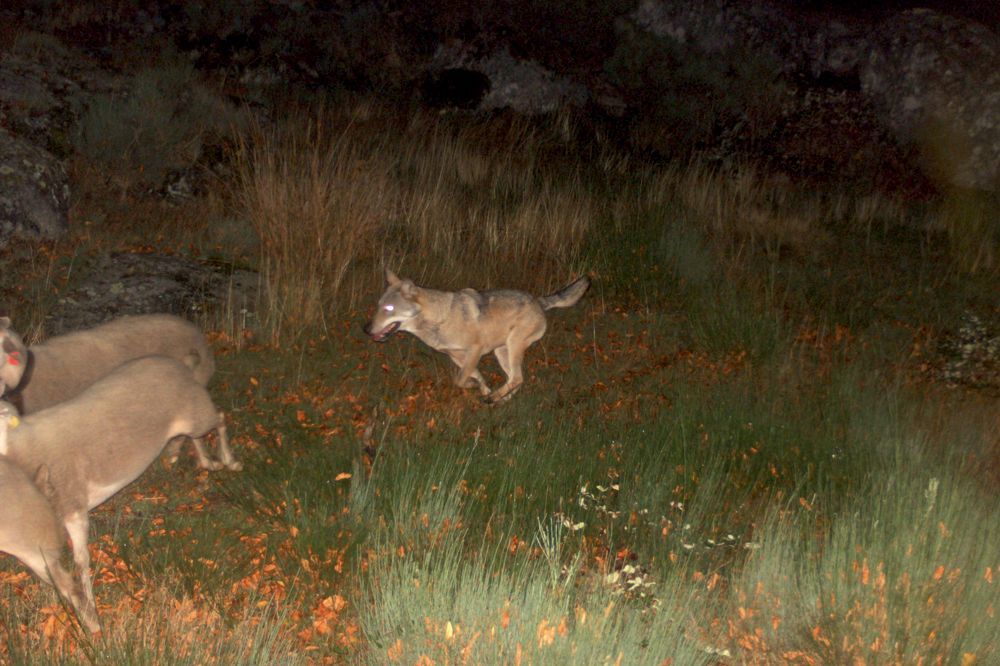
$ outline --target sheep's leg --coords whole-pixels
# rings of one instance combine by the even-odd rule
[[[74,608],[81,622],[89,632],[96,633],[102,631],[93,599],[86,596],[76,585],[71,574],[64,569],[59,562],[59,553],[54,553],[44,558],[47,569],[48,578],[63,597],[69,601]]]
[[[39,579],[53,586],[63,598],[72,605],[81,621],[90,632],[95,633],[101,630],[95,607],[84,596],[76,585],[72,576],[60,563],[60,554],[58,549],[35,544],[30,545],[19,542],[2,542],[0,546],[7,552],[19,559],[35,573]]]
[[[86,601],[91,606],[96,607],[91,578],[89,551],[87,545],[88,541],[89,521],[88,512],[84,509],[75,512],[66,517],[64,524],[71,540],[74,562],[79,572],[82,591]]]
[[[219,411],[216,429],[218,440],[219,455],[222,462],[212,460],[207,453],[203,436],[192,440],[197,454],[200,466],[205,469],[214,470],[225,468],[234,471],[239,471],[243,468],[242,464],[236,460],[229,446],[227,429],[225,423],[224,413]]]
[[[164,451],[167,456],[170,465],[175,465],[179,457],[180,448],[185,437],[179,436],[171,439],[167,444]]]
[[[219,422],[217,428],[217,434],[219,442],[219,451],[222,463],[228,469],[234,471],[239,471],[243,469],[242,463],[236,460],[229,445],[228,434],[224,414],[221,410],[218,412]]]
[[[212,459],[209,455],[204,444],[204,437],[191,438],[198,459],[198,463],[201,468],[214,471],[222,468],[223,464]]]

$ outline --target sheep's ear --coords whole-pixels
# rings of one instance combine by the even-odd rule
[[[0,329],[4,330],[9,329],[11,325],[11,321],[9,317],[4,316],[0,318]]]
[[[34,483],[45,496],[51,499],[55,494],[55,489],[51,482],[49,470],[48,466],[43,464],[39,466],[34,475]]]
[[[387,268],[385,270],[385,276],[386,282],[389,287],[393,287],[401,282],[401,280],[391,269]]]

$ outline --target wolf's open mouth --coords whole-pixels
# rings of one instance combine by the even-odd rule
[[[372,339],[378,342],[383,342],[399,328],[400,322],[397,321],[392,323],[379,331],[371,334]]]

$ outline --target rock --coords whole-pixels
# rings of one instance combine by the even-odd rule
[[[47,151],[0,128],[0,243],[6,243],[11,235],[17,234],[35,238],[57,238],[68,230],[68,206],[70,190],[67,173],[62,163]]]
[[[687,44],[707,53],[718,53],[736,50],[749,50],[774,58],[778,61],[788,61],[784,69],[790,72],[797,64],[786,56],[795,50],[799,37],[793,23],[773,6],[765,2],[741,2],[737,0],[703,0],[694,2],[675,0],[642,0],[629,18],[638,26],[660,37],[667,37],[680,44]]]
[[[880,120],[870,101],[859,91],[847,86],[815,86],[796,91],[787,98],[782,106],[782,117],[767,139],[766,146],[748,146],[734,154],[756,150],[770,167],[808,182],[828,182],[834,180],[855,185],[862,190],[869,188],[884,192],[900,193],[918,200],[936,190],[920,169],[915,149],[901,146],[892,133]]]
[[[862,24],[849,24],[838,21],[819,24],[814,30],[802,36],[801,52],[802,72],[817,85],[852,90],[860,90],[860,72],[862,64],[866,62],[872,49],[870,29]]]
[[[1000,334],[995,327],[991,327],[973,312],[965,312],[962,317],[960,329],[955,333],[947,336],[942,340],[941,349],[945,362],[942,374],[944,379],[951,385],[963,385],[974,388],[1000,390]]]
[[[587,93],[585,87],[558,76],[535,63],[517,60],[506,51],[500,51],[480,62],[481,71],[490,79],[491,87],[479,107],[484,110],[509,108],[525,114],[537,114],[553,112],[563,105],[581,106],[587,101]]]
[[[771,2],[740,2],[736,0],[702,0],[690,3],[677,0],[642,0],[629,18],[634,25],[681,45],[688,45],[707,54],[741,52],[763,63],[775,63],[775,74],[804,83],[802,90],[858,92],[857,101],[873,110],[878,128],[866,122],[846,128],[855,135],[868,134],[884,147],[883,133],[897,144],[891,163],[900,155],[924,156],[915,162],[940,184],[992,191],[1000,190],[1000,37],[991,29],[973,21],[919,8],[893,14],[884,20],[829,21],[803,14],[794,19]],[[792,123],[807,127],[803,118]],[[863,148],[864,136],[856,144]]]
[[[62,158],[68,157],[72,152],[70,137],[76,121],[89,103],[93,93],[113,89],[116,85],[113,75],[103,72],[81,55],[66,48],[55,37],[30,33],[19,38],[11,51],[0,56],[0,106],[3,110],[5,127]]]
[[[914,9],[897,14],[884,22],[877,30],[878,39],[860,74],[862,91],[874,102],[883,120],[902,142],[921,146],[931,172],[953,186],[993,191],[1000,189],[1000,38],[997,33],[980,24],[922,9]]]
[[[448,68],[432,73],[425,79],[421,92],[425,103],[432,107],[445,108],[474,109],[480,106],[491,85],[490,78],[481,72],[462,68]]]
[[[453,44],[439,49],[432,61],[428,74],[429,80],[441,79],[445,71],[464,72],[461,76],[468,89],[477,73],[478,88],[482,90],[484,81],[487,85],[476,110],[484,111],[509,109],[528,115],[550,113],[565,105],[583,106],[589,98],[585,86],[555,74],[536,63],[515,58],[505,48],[484,56],[474,55],[460,44]],[[451,74],[448,80],[454,80],[457,75]]]
[[[256,301],[258,278],[255,272],[206,263],[178,256],[157,254],[113,253],[96,259],[89,278],[60,300],[46,325],[47,332],[52,335],[83,328],[87,328],[121,315],[165,312],[191,318],[206,310],[229,306],[237,311],[250,308]]]

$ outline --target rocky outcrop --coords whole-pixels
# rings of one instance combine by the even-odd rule
[[[54,334],[90,327],[124,314],[171,313],[190,318],[207,309],[230,307],[237,312],[253,308],[259,278],[255,272],[213,265],[178,256],[157,254],[113,253],[98,258],[85,281],[62,298],[46,324],[47,333]]]
[[[36,34],[20,38],[11,51],[0,55],[0,112],[5,127],[63,159],[73,153],[70,137],[77,119],[87,106],[93,93],[113,89],[116,85],[114,76],[101,70],[79,54],[71,51],[54,38]]]
[[[68,206],[70,189],[67,174],[63,164],[47,151],[0,128],[0,243],[6,243],[10,237],[15,234],[36,238],[55,238],[65,233],[68,227]]]
[[[642,0],[630,18],[636,25],[660,37],[667,37],[680,44],[688,44],[705,53],[717,53],[734,50],[748,50],[774,57],[778,63],[787,61],[786,70],[792,70],[797,62],[786,57],[797,40],[795,25],[768,3],[748,3],[735,0],[696,0],[692,2],[673,0]]]
[[[843,89],[860,90],[860,73],[862,64],[866,62],[872,50],[871,33],[863,24],[855,23],[850,24],[839,21],[830,21],[817,26],[801,35],[798,50],[800,54],[800,71],[810,80],[821,86],[834,86]]]
[[[455,80],[454,72],[466,72],[464,79],[471,80],[478,74],[482,81],[478,86],[482,89],[476,97],[478,104],[475,108],[482,111],[509,109],[528,115],[549,113],[565,105],[583,105],[588,99],[587,91],[584,86],[559,76],[536,63],[517,59],[506,50],[499,50],[485,56],[474,55],[460,45],[453,45],[438,50],[429,68],[430,81]],[[471,108],[469,104],[456,104],[458,108]],[[467,95],[463,94],[455,99],[466,99]]]
[[[63,161],[74,153],[71,136],[78,119],[94,92],[114,88],[114,76],[102,71],[80,55],[64,47],[54,38],[32,32],[18,37],[10,51],[0,54],[0,201],[0,244],[6,243],[11,235],[18,234],[33,238],[54,238],[66,233],[70,186]]]
[[[992,190],[1000,190],[1000,36],[983,25],[916,8],[894,16],[877,29],[878,39],[867,61],[862,65],[860,75],[862,89],[881,111],[882,119],[903,141],[920,145],[934,174],[959,187]]]
[[[775,74],[792,77],[814,87],[858,91],[863,103],[872,107],[880,124],[889,130],[904,151],[917,147],[924,156],[922,168],[944,185],[995,191],[1000,189],[1000,37],[985,25],[921,8],[894,14],[881,22],[793,21],[768,2],[748,3],[731,0],[701,0],[693,2],[674,0],[643,0],[629,18],[636,25],[653,34],[707,53],[741,52],[773,66]]]
[[[963,385],[974,388],[996,390],[1000,389],[1000,335],[995,326],[991,327],[973,312],[967,312],[962,315],[961,325],[958,331],[945,337],[942,341],[941,350],[945,362],[942,374],[944,379],[952,385]]]

